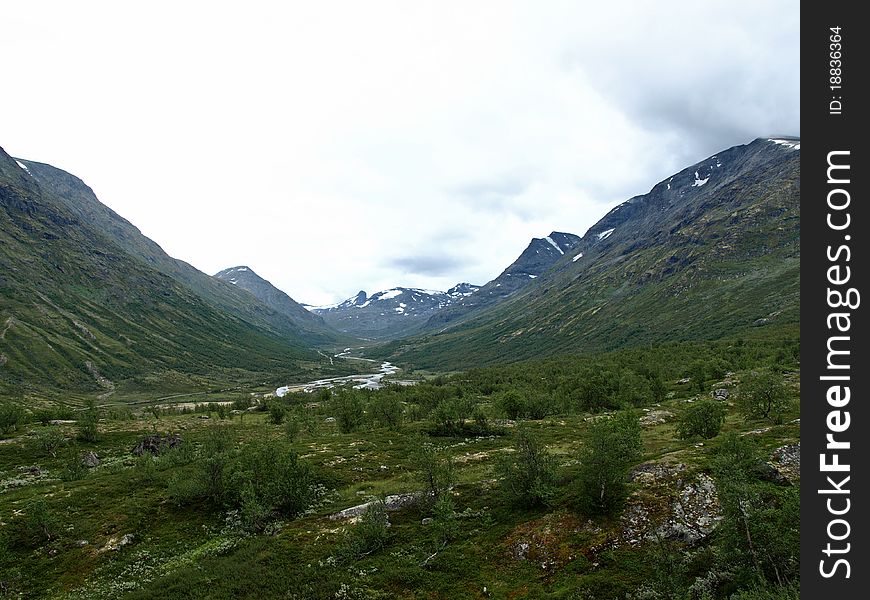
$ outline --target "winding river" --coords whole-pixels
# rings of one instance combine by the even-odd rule
[[[345,376],[321,379],[302,384],[289,385],[280,387],[275,390],[275,395],[280,397],[293,392],[310,392],[318,389],[331,388],[353,382],[355,389],[365,389],[374,390],[382,388],[382,380],[388,375],[394,374],[400,369],[389,362],[382,362],[378,373],[360,374]],[[391,382],[403,385],[412,385],[415,381],[398,380]],[[335,356],[343,356],[344,353]],[[370,360],[368,359],[356,359],[360,360]]]

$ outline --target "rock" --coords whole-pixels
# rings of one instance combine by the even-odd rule
[[[768,462],[759,461],[757,468],[762,479],[780,485],[786,486],[791,485],[790,480],[774,465]]]
[[[674,417],[674,413],[666,410],[653,410],[640,417],[639,419],[641,426],[652,426],[666,423],[667,420]]]
[[[88,540],[79,540],[75,542],[75,545],[80,548],[83,547],[87,546],[89,544]]]
[[[668,480],[674,479],[680,474],[686,470],[686,465],[681,463],[670,465],[659,463],[646,463],[633,468],[629,475],[629,481],[647,485],[660,484]]]
[[[727,400],[729,397],[729,391],[724,388],[719,388],[712,391],[711,395],[713,399],[721,401]]]
[[[129,533],[125,534],[119,539],[115,537],[110,538],[106,543],[104,550],[116,551],[123,547],[128,545],[132,543],[134,539],[134,535]]]
[[[676,381],[677,384],[687,384],[691,382],[691,378],[687,377],[685,378],[683,378]]]
[[[83,465],[89,468],[95,468],[101,463],[100,459],[96,453],[92,451],[87,451],[82,457],[82,461]]]
[[[714,482],[711,477],[703,473],[698,475],[696,482],[689,484],[682,489],[678,498],[671,507],[671,516],[657,528],[656,534],[659,538],[674,539],[691,544],[695,544],[703,540],[710,534],[721,519],[721,511]]]
[[[406,493],[387,496],[384,500],[386,510],[391,511],[399,510],[414,505],[426,495],[421,492]],[[331,520],[347,519],[357,517],[366,512],[376,501],[371,501],[345,509],[330,516]]]
[[[421,524],[425,526],[428,525],[429,525],[433,522],[433,518],[431,517],[427,517],[422,519]]]
[[[163,451],[177,447],[183,442],[179,434],[172,434],[164,437],[159,435],[150,435],[143,438],[132,450],[133,455],[140,456],[147,452],[155,456],[159,455]]]
[[[210,416],[208,415],[199,415],[198,417],[199,419],[203,419],[205,420],[210,419]]]
[[[512,556],[517,560],[523,561],[527,559],[529,551],[531,547],[530,543],[526,541],[521,541],[516,543],[512,549]]]
[[[779,469],[788,479],[793,480],[800,478],[800,442],[786,445],[780,447],[775,450],[772,456],[773,461],[779,466]]]

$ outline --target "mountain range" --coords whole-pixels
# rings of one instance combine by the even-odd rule
[[[800,140],[796,138],[764,138],[720,152],[656,184],[648,193],[630,199],[611,210],[545,272],[521,290],[488,310],[451,320],[447,327],[379,348],[379,354],[397,362],[435,369],[457,369],[472,364],[493,364],[557,354],[601,350],[678,340],[715,338],[759,333],[756,328],[797,329],[799,315],[800,257]]]
[[[321,351],[363,342],[372,356],[429,369],[448,369],[675,340],[758,334],[765,328],[796,327],[798,317],[799,261],[800,141],[795,138],[761,139],[723,151],[683,170],[614,208],[581,236],[557,231],[533,240],[512,264],[486,285],[459,284],[446,292],[399,287],[368,294],[364,291],[340,303],[322,308],[301,305],[246,266],[228,268],[211,277],[168,255],[130,223],[101,203],[81,179],[49,165],[10,157],[0,148],[0,388],[17,392],[44,385],[109,393],[118,382],[135,381],[137,385],[167,388],[220,372],[227,378],[287,378],[325,367]]]
[[[339,331],[366,340],[391,339],[415,333],[425,327],[431,317],[477,292],[481,287],[467,283],[460,283],[445,292],[412,288],[398,287],[378,292],[368,296],[365,291],[361,291],[355,296],[335,305],[308,308],[324,319],[327,324]]]

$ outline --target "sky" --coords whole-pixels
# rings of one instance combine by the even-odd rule
[[[210,274],[231,266],[246,265],[302,303],[329,304],[356,294],[402,286],[445,290],[461,280],[481,285],[497,276],[535,238],[560,230],[581,235],[611,208],[678,171],[725,148],[769,135],[799,135],[799,0],[547,2],[478,1],[164,2],[29,0],[3,6],[4,93],[0,105],[0,145],[13,156],[51,164],[83,178],[104,202],[175,256]]]

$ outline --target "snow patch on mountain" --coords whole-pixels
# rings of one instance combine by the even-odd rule
[[[560,246],[549,236],[548,236],[543,239],[546,241],[556,249],[560,254],[564,254],[564,252]]]

